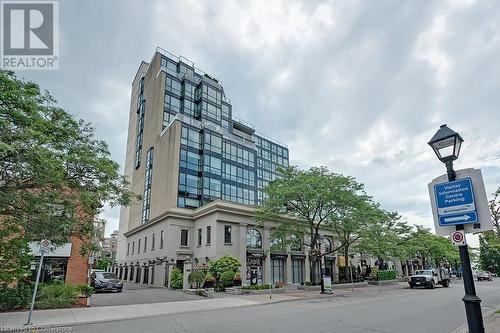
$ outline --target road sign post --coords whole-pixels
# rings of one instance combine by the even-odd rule
[[[40,259],[37,271],[36,279],[31,302],[30,307],[30,309],[27,321],[24,325],[32,325],[31,319],[38,287],[41,270],[43,262],[44,254],[50,252],[51,250],[51,243],[49,240],[43,239],[45,240],[41,240],[40,245],[39,254],[40,252]]]

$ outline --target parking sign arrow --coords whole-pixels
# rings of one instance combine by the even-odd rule
[[[464,216],[460,216],[454,217],[444,218],[444,221],[447,222],[465,221],[468,221],[471,217],[468,215],[462,215]]]

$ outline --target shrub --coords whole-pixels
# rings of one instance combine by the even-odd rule
[[[215,279],[213,275],[209,270],[206,274],[205,279],[205,281],[212,282],[216,281],[215,280]]]
[[[380,281],[388,280],[392,280],[396,279],[396,272],[393,270],[385,270],[383,271],[378,271],[377,279]]]
[[[20,284],[15,288],[11,288],[4,285],[0,286],[0,311],[12,310],[20,308],[24,308],[28,307],[31,301],[32,294],[33,290],[31,286],[32,285]]]
[[[85,297],[90,297],[94,292],[94,288],[86,284],[80,284],[82,285],[77,285],[77,290],[80,294],[81,295]]]
[[[206,277],[206,272],[204,271],[199,270],[197,271],[193,271],[189,274],[188,279],[188,281],[191,285],[192,288],[194,284],[194,288],[199,289],[202,287],[205,281]]]
[[[65,284],[41,284],[37,296],[35,303],[35,308],[40,309],[66,308],[71,307],[71,305],[75,303],[78,297],[79,293],[77,286]]]
[[[183,274],[181,270],[179,268],[175,267],[172,271],[170,277],[170,287],[176,289],[182,289],[183,287]]]
[[[372,280],[377,280],[378,278],[378,274],[379,270],[378,267],[373,267],[371,270],[371,271],[369,275],[369,279]]]
[[[239,260],[229,255],[224,255],[215,261],[210,263],[210,271],[215,277],[220,279],[222,273],[229,271],[235,272],[238,271],[241,264]]]
[[[245,290],[261,290],[270,289],[270,285],[269,284],[265,284],[263,285],[257,285],[243,286],[242,289]]]
[[[229,287],[233,285],[234,278],[235,276],[235,272],[233,271],[224,271],[220,276],[220,283],[221,283],[223,287]]]

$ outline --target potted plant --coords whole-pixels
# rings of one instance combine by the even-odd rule
[[[91,296],[94,292],[94,288],[86,284],[82,284],[77,286],[77,289],[80,295],[79,297],[80,299],[84,299],[85,297],[85,304],[88,308],[90,305],[90,298]],[[79,302],[80,305],[83,300]]]
[[[215,283],[215,279],[211,272],[207,272],[206,276],[205,277],[204,288],[214,288]]]
[[[239,273],[236,273],[233,279],[233,286],[241,286],[242,284],[242,282],[241,277]]]

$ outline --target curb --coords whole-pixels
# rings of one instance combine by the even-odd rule
[[[465,323],[453,330],[448,333],[467,333],[468,331],[468,326],[466,321]],[[485,311],[484,310],[486,310],[486,308],[483,309],[484,313],[483,314],[483,323],[486,321],[487,317],[494,315],[497,309],[498,308],[492,308],[494,309],[489,308],[489,310]]]

